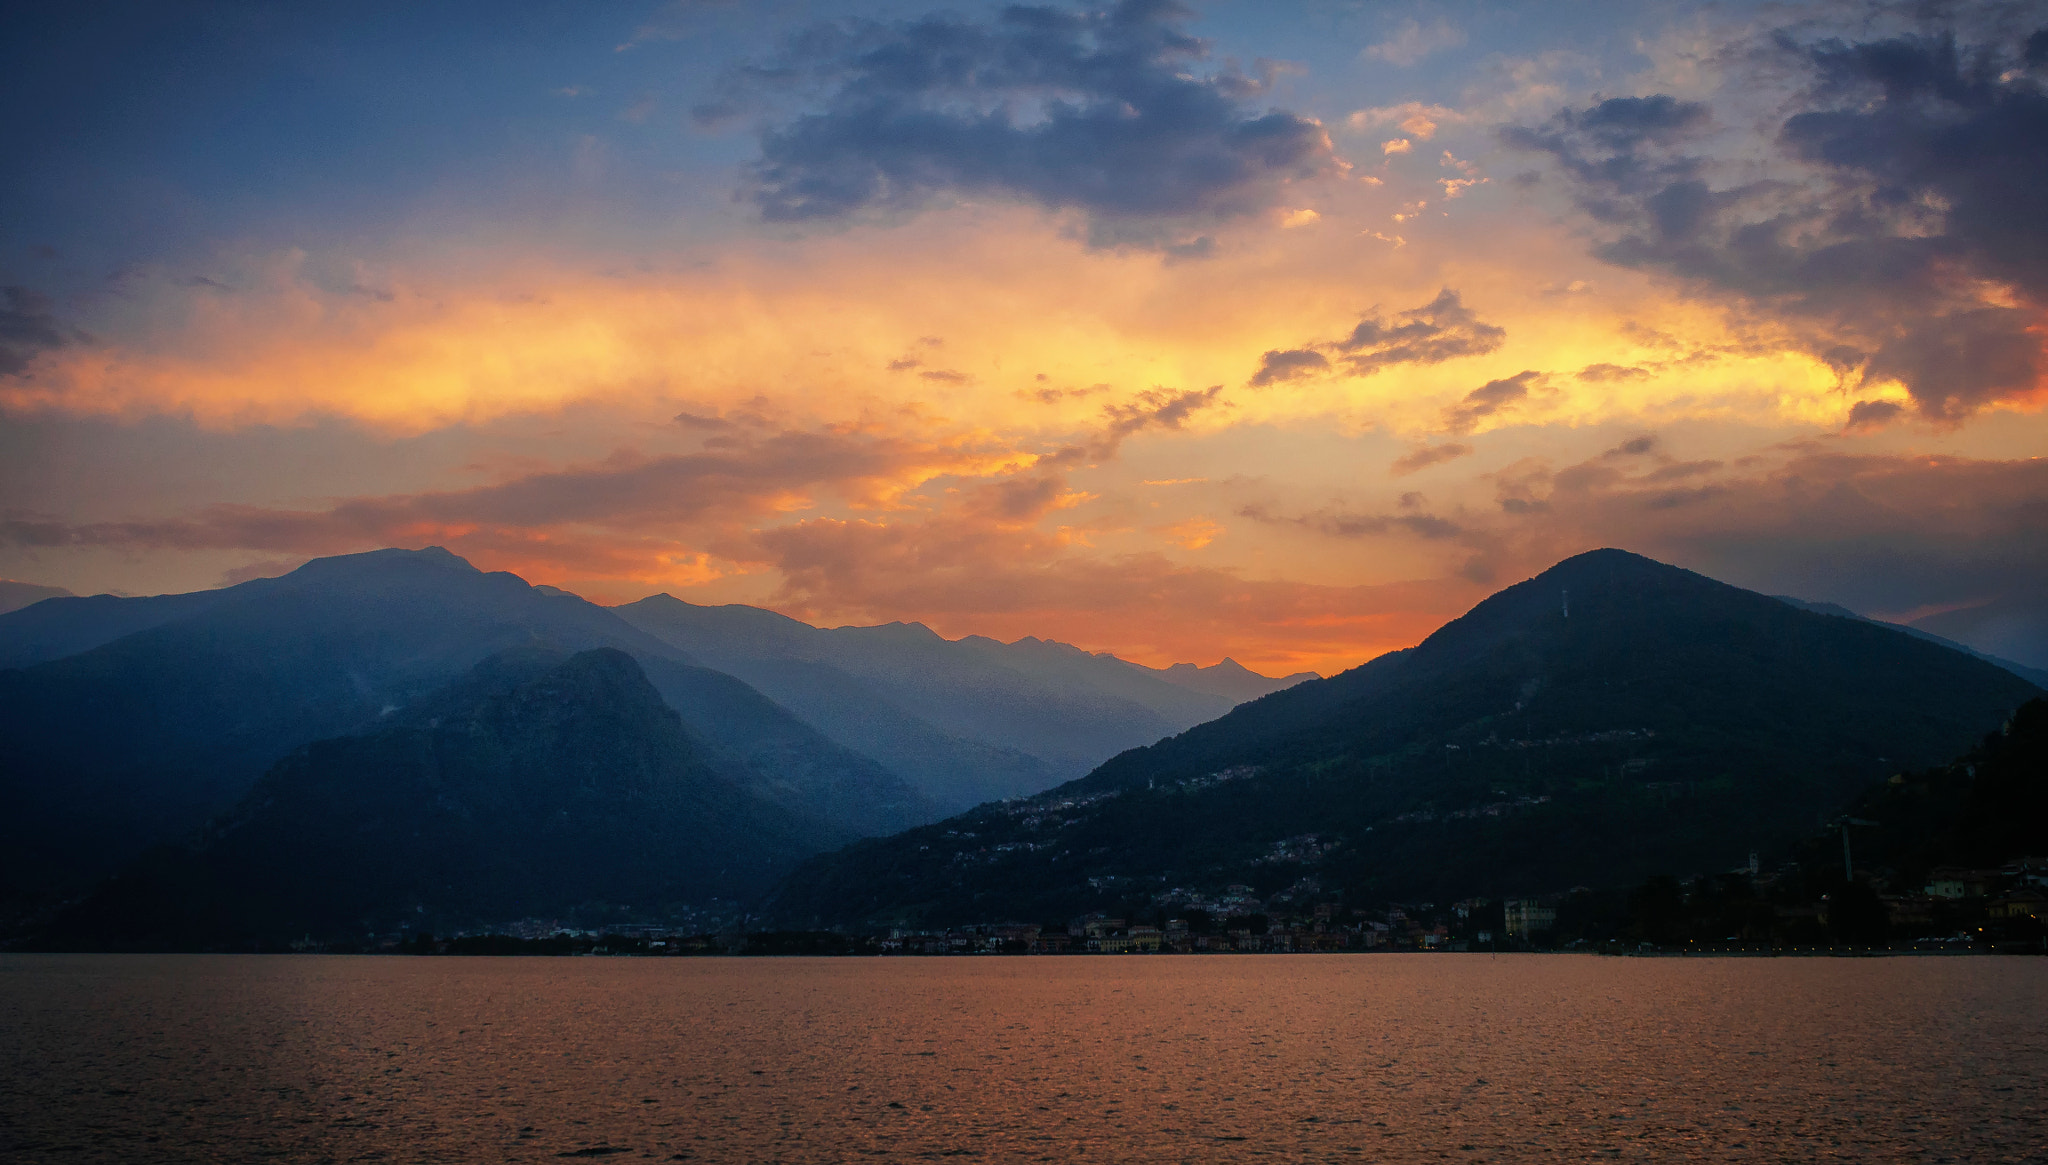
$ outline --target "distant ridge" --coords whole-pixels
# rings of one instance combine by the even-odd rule
[[[57,891],[105,873],[150,845],[177,838],[234,802],[274,761],[302,744],[371,728],[497,652],[536,645],[570,652],[608,646],[629,652],[718,763],[763,795],[856,833],[888,833],[932,816],[931,805],[885,767],[837,743],[732,676],[699,666],[688,655],[574,595],[542,593],[511,574],[483,572],[443,549],[377,551],[315,560],[288,574],[200,594],[149,599],[58,598],[0,617],[0,657],[32,656],[55,642],[94,646],[0,673],[0,900]]]
[[[1856,620],[1887,628],[1979,658],[2013,673],[2038,686],[2048,688],[2048,670],[2033,667],[1980,651],[1965,644],[1912,625],[1898,624],[1870,618],[1835,603],[1810,601],[1790,596],[1780,595],[1773,597],[1799,608],[1817,613]]]
[[[19,609],[51,598],[72,596],[73,592],[61,587],[40,585],[10,580],[0,580],[0,614]]]
[[[791,925],[1050,920],[1095,910],[1117,914],[1224,894],[1226,886],[1352,902],[1429,901],[1561,891],[1575,885],[1629,886],[1648,873],[1726,868],[1754,849],[1781,853],[1860,793],[1898,770],[1945,761],[2040,692],[2032,683],[1970,655],[1868,623],[1820,615],[1617,549],[1577,555],[1482,602],[1414,647],[1243,705],[1220,719],[1115,758],[1084,778],[1022,802],[986,807],[898,837],[863,842],[805,864],[778,890],[777,914]]]
[[[1086,772],[1106,758],[1221,715],[1237,704],[1310,677],[1265,678],[1234,664],[1156,669],[1032,636],[1007,644],[979,635],[949,641],[919,622],[821,629],[772,611],[743,605],[701,606],[663,594],[613,609],[623,620],[708,665],[736,675],[841,741],[883,762],[951,812],[987,800],[1034,793]]]
[[[2048,668],[2048,581],[2036,579],[2032,587],[2009,593],[1990,602],[1927,615],[1913,621],[1913,628],[1957,641],[1976,644],[2034,668]]]
[[[1038,791],[1085,772],[1104,758],[1226,712],[1241,696],[1281,685],[1233,665],[1155,670],[1049,641],[944,640],[920,624],[822,630],[752,607],[701,608],[664,598],[613,610],[503,572],[484,572],[441,547],[384,550],[316,559],[287,574],[185,595],[57,597],[0,616],[0,904],[70,892],[151,845],[177,838],[229,805],[279,757],[308,742],[362,731],[403,710],[490,654],[531,645],[572,652],[608,646],[629,652],[722,770],[753,793],[856,835],[889,833],[986,800]]]
[[[1241,702],[1257,698],[1307,681],[1322,678],[1315,672],[1300,672],[1273,679],[1245,668],[1232,658],[1226,657],[1217,664],[1203,667],[1188,663],[1175,664],[1163,669],[1149,669],[1173,684]]]

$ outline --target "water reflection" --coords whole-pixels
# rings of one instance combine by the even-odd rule
[[[969,1155],[995,1160],[1236,1160],[1523,1161],[1539,1159],[1969,1161],[2048,1158],[2042,1114],[2048,1070],[2048,960],[1982,958],[1753,960],[1607,959],[1581,956],[1343,956],[874,960],[682,960],[8,956],[0,959],[0,1155],[11,1161],[550,1161],[565,1157],[798,1162]]]

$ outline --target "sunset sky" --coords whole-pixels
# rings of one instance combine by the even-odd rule
[[[1617,545],[1745,586],[1903,620],[1980,607],[1979,644],[2024,660],[2047,599],[2048,15],[2039,4],[1129,3],[1110,7],[622,1],[514,4],[67,4],[15,9],[0,36],[0,576],[89,592],[183,592],[285,571],[316,555],[427,544],[610,604],[665,590],[693,602],[755,602],[824,625],[919,619],[946,635],[1047,636],[1154,664],[1233,658],[1264,671],[1338,670],[1417,639],[1487,594],[1583,549]]]

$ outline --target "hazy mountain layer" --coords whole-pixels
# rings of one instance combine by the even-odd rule
[[[64,588],[27,583],[11,580],[0,580],[0,614],[26,607],[49,598],[71,596],[72,592]]]
[[[1370,901],[1515,894],[1630,883],[1650,872],[1729,868],[1755,849],[1778,852],[1889,773],[1952,757],[2040,690],[1992,664],[1878,625],[1824,616],[1616,550],[1580,555],[1490,598],[1413,649],[1263,698],[1174,738],[1124,753],[1083,779],[1024,802],[989,807],[895,838],[864,842],[806,864],[783,885],[778,906],[786,921],[1037,919],[1221,894],[1233,882],[1270,894],[1294,886]]]
[[[2038,686],[2048,687],[2048,670],[2027,665],[1978,650],[1968,645],[1913,625],[1903,625],[1869,618],[1836,603],[1811,601],[1782,595],[1775,597],[1794,606],[1817,613],[1853,619],[1893,629],[1930,642],[1977,657],[2002,668]]]
[[[623,619],[718,669],[739,676],[833,736],[887,763],[941,803],[957,808],[989,799],[1034,792],[1085,772],[1107,757],[1222,714],[1237,703],[1308,678],[1267,679],[1228,661],[1210,668],[1153,669],[1032,637],[1008,645],[981,636],[947,641],[919,623],[820,629],[769,611],[745,606],[696,606],[662,595],[614,609]]]
[[[849,837],[734,786],[626,653],[604,648],[572,656],[526,648],[487,660],[467,676],[375,732],[308,744],[278,763],[192,847],[161,847],[60,920],[50,941],[59,946],[171,948],[234,946],[312,936],[353,938],[405,924],[427,930],[577,913],[602,917],[673,917],[756,893],[798,859]]]
[[[196,612],[160,600],[60,599],[0,618],[0,644],[42,634],[61,616],[85,637],[94,621],[117,632],[135,618],[173,614],[140,631],[107,636],[97,648],[0,675],[0,867],[13,893],[107,872],[150,843],[175,838],[229,805],[272,763],[298,745],[359,730],[395,713],[493,653],[535,644],[571,651],[609,645],[631,652],[718,761],[791,805],[864,833],[886,832],[929,818],[923,799],[882,766],[830,740],[734,677],[695,666],[683,653],[580,598],[532,587],[511,574],[482,572],[443,550],[385,551],[317,560],[290,574],[209,593]]]
[[[1173,685],[1231,700],[1234,705],[1320,677],[1314,672],[1294,673],[1277,679],[1256,673],[1227,657],[1217,664],[1203,667],[1188,663],[1175,664],[1163,669],[1154,669],[1126,662],[1130,666],[1152,674]]]
[[[1913,621],[1913,628],[1961,642],[2036,669],[2048,669],[2048,587],[2007,594],[1992,602],[1922,617]]]

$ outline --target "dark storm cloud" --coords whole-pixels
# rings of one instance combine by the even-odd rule
[[[734,75],[735,88],[808,87],[822,92],[821,108],[766,127],[744,196],[771,222],[837,219],[870,207],[909,207],[943,192],[1004,194],[1053,209],[1076,209],[1092,216],[1092,241],[1111,244],[1132,237],[1199,253],[1203,242],[1147,236],[1146,220],[1241,215],[1267,206],[1278,183],[1322,173],[1334,165],[1329,140],[1319,123],[1285,112],[1253,108],[1268,83],[1229,68],[1198,75],[1208,47],[1181,29],[1189,10],[1163,0],[1130,0],[1103,10],[1013,6],[986,23],[940,13],[901,23],[860,22],[810,30],[792,40],[784,60]]]
[[[1369,376],[1387,367],[1403,364],[1434,364],[1461,357],[1487,354],[1497,349],[1505,339],[1506,329],[1480,321],[1474,312],[1463,305],[1458,292],[1445,287],[1431,303],[1398,314],[1393,322],[1377,315],[1361,320],[1347,336],[1336,340],[1311,344],[1299,349],[1266,351],[1249,385],[1260,387],[1326,372],[1339,365],[1353,376]]]
[[[2035,59],[2037,35],[2021,44],[1959,45],[1952,33],[1936,31],[1867,42],[1775,40],[1774,60],[1790,60],[1809,78],[1800,109],[1781,122],[1775,144],[1785,157],[1808,167],[1809,179],[1715,186],[1701,141],[1712,122],[1703,108],[1663,96],[1611,99],[1584,110],[1564,110],[1542,126],[1505,129],[1507,144],[1548,153],[1572,180],[1581,209],[1611,228],[1595,253],[1619,265],[1667,271],[1714,293],[1731,294],[1776,309],[1808,331],[1808,342],[1845,380],[1898,380],[1929,419],[1956,419],[1994,401],[2035,392],[2048,368],[2037,329],[2048,306],[2048,217],[2039,212],[2048,182],[2048,98]]]
[[[0,375],[20,375],[40,352],[65,346],[67,338],[44,297],[23,287],[10,286],[0,290],[0,346]]]

